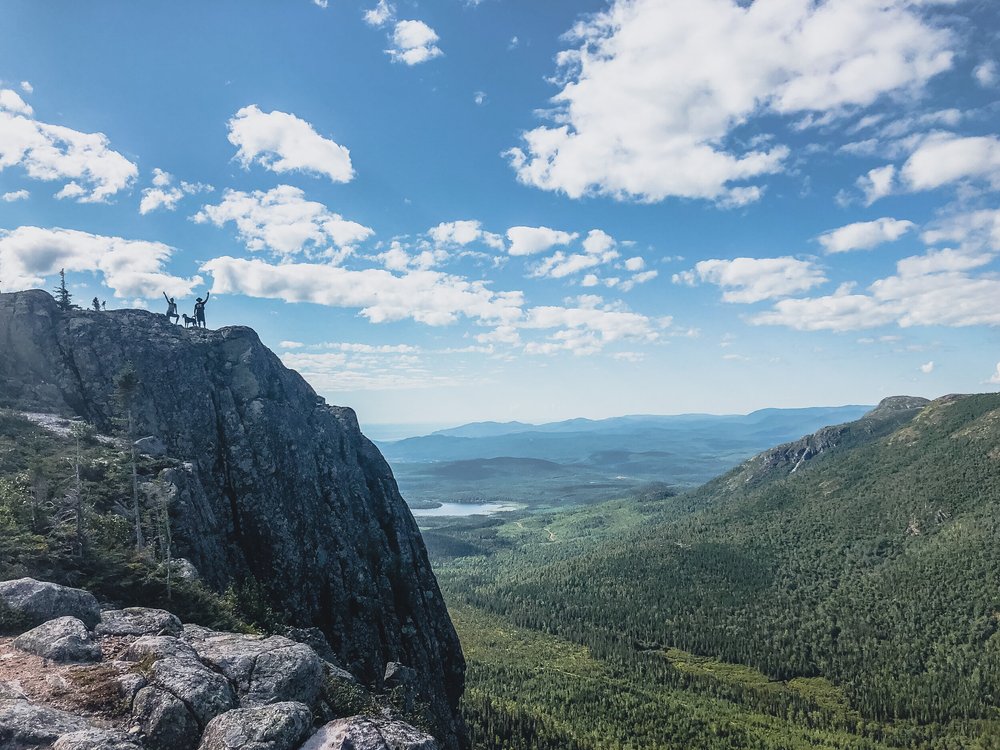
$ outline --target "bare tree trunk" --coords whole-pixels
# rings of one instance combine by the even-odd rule
[[[138,481],[134,429],[134,421],[131,407],[128,412],[128,438],[130,445],[131,467],[132,499],[132,506],[135,530],[136,542],[136,549],[141,552],[145,547],[145,541],[141,525],[141,519],[139,503]]]

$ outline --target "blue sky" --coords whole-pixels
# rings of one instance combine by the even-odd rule
[[[481,419],[536,421],[629,413],[744,412],[760,407],[875,402],[883,396],[995,390],[1000,384],[1000,108],[1000,13],[993,2],[913,0],[703,0],[353,2],[73,3],[8,0],[0,15],[0,289],[50,287],[62,266],[78,299],[163,309],[162,290],[171,291],[189,313],[195,296],[211,289],[209,325],[247,324],[331,401],[355,407],[363,423],[456,423]]]

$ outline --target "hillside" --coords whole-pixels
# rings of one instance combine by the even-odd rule
[[[461,649],[426,556],[423,541],[380,452],[361,433],[352,409],[327,405],[298,374],[284,367],[250,328],[234,327],[211,331],[172,326],[164,316],[140,310],[61,311],[47,292],[0,294],[0,406],[8,410],[0,421],[0,473],[4,482],[0,519],[7,527],[0,548],[0,569],[9,579],[38,573],[58,583],[87,584],[95,593],[125,605],[163,603],[126,599],[164,595],[149,579],[151,564],[169,547],[171,556],[187,559],[204,585],[202,594],[222,595],[265,626],[318,627],[341,662],[366,683],[380,685],[388,661],[415,668],[438,735],[447,747],[458,748],[464,735],[456,711],[465,672]],[[41,429],[24,421],[24,413],[43,413],[50,427],[61,417],[80,421],[81,434],[74,437],[71,429]],[[137,468],[138,499],[132,498],[129,442],[143,437]],[[203,595],[188,611],[212,603]],[[78,465],[80,482],[70,479]]]
[[[682,735],[698,747],[995,747],[1000,728],[996,696],[1000,695],[1000,514],[1000,394],[888,400],[861,420],[831,428],[764,452],[693,492],[668,499],[614,503],[533,519],[479,525],[467,521],[433,529],[433,554],[470,657],[470,702],[474,727],[540,722],[561,738],[549,746],[572,741],[583,747],[626,747],[624,737],[645,737],[642,747],[674,747]],[[535,634],[536,659],[580,644],[591,669],[621,680],[614,692],[549,675],[530,677],[529,661],[506,669],[484,642],[496,643],[505,623]],[[532,687],[517,696],[503,686],[526,679]],[[682,720],[673,712],[679,704],[699,707]],[[449,554],[462,540],[476,545],[458,557]],[[583,707],[588,701],[603,706],[599,720]],[[729,716],[726,733],[717,732],[721,715]]]

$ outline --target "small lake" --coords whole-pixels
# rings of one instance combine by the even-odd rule
[[[468,516],[475,515],[489,515],[500,512],[513,511],[519,509],[518,505],[507,503],[452,503],[444,502],[440,507],[428,509],[411,509],[411,513],[416,517]]]

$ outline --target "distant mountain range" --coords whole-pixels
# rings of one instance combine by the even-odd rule
[[[563,505],[605,499],[628,492],[652,480],[686,488],[701,484],[767,447],[793,440],[827,425],[856,420],[872,408],[868,405],[762,410],[743,415],[684,414],[678,415],[632,415],[599,420],[581,418],[537,425],[520,422],[477,422],[397,441],[376,441],[392,467],[404,497],[416,504],[450,501],[518,501],[533,505]],[[506,459],[502,467],[481,462],[495,459]]]

